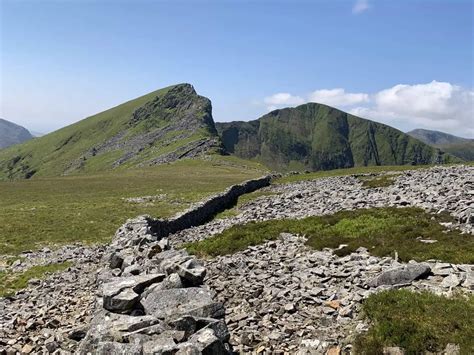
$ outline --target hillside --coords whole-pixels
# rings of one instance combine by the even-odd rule
[[[425,143],[441,149],[461,159],[469,161],[474,161],[474,139],[461,138],[453,135],[438,131],[419,129],[407,132],[407,134]]]
[[[173,161],[183,157],[191,157],[206,152],[220,149],[220,144],[212,117],[212,109],[210,100],[198,95],[190,84],[180,84],[156,91],[85,119],[47,135],[0,152],[0,178],[29,178],[33,176],[42,176],[65,175],[76,173],[100,171],[121,168],[153,165]]]
[[[273,169],[294,170],[323,170],[356,166],[381,165],[429,164],[438,161],[450,161],[454,158],[441,153],[437,150],[391,127],[355,116],[325,105],[314,103],[309,103],[293,108],[287,108],[273,111],[254,121],[242,122],[216,123],[216,126],[226,150],[242,158],[259,160]]]
[[[9,147],[10,146],[24,142],[33,138],[32,134],[25,128],[16,124],[0,118],[0,149]]]

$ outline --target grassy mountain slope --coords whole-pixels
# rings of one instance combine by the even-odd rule
[[[419,129],[412,130],[414,131],[407,132],[407,134],[425,143],[436,147],[466,161],[474,161],[474,139],[461,138],[453,135],[438,131]]]
[[[212,117],[211,101],[197,94],[190,84],[180,84],[156,91],[85,119],[47,135],[0,152],[0,178],[28,178],[34,176],[47,176],[86,172],[101,171],[116,168],[151,165],[177,160],[182,157],[193,156],[208,150],[219,149],[220,145]]]
[[[25,128],[16,124],[0,118],[0,149],[9,147],[10,146],[21,143],[34,138],[30,132]]]
[[[273,111],[254,121],[242,122],[216,123],[216,126],[226,150],[240,157],[248,159],[256,159],[275,169],[292,170],[323,170],[356,166],[381,165],[428,164],[438,160],[451,161],[452,157],[440,153],[435,149],[391,127],[354,116],[325,105],[314,103],[309,103],[293,108],[287,108]]]

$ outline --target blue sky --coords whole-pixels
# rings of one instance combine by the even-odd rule
[[[314,101],[323,102],[364,117],[375,119],[405,130],[417,127],[434,128],[474,138],[473,1],[450,0],[440,1],[399,0],[309,1],[296,0],[214,1],[143,1],[36,0],[24,1],[1,0],[1,105],[0,116],[37,131],[48,132],[125,101],[162,87],[181,82],[191,82],[198,92],[212,100],[215,121],[246,120],[255,119],[272,109]]]

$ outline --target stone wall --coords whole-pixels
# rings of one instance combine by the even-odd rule
[[[223,192],[195,205],[188,210],[168,220],[158,220],[143,216],[128,220],[117,232],[113,240],[104,253],[103,266],[98,273],[99,288],[95,313],[89,329],[77,352],[81,354],[227,354],[233,352],[228,342],[230,337],[224,318],[225,311],[223,305],[215,300],[215,293],[202,284],[207,271],[203,264],[185,251],[171,248],[167,238],[169,234],[203,223],[217,213],[234,204],[240,195],[254,191],[269,184],[270,176],[232,186]]]
[[[246,181],[241,184],[231,186],[222,193],[215,195],[204,201],[194,205],[186,211],[170,219],[149,219],[150,229],[153,234],[158,237],[165,237],[173,233],[195,226],[200,225],[209,220],[215,215],[236,203],[238,197],[244,194],[252,192],[269,185],[271,180],[271,176],[266,176],[260,178]]]

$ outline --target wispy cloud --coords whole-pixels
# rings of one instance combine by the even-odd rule
[[[372,119],[399,127],[437,129],[462,136],[474,138],[474,91],[448,82],[431,81],[433,82],[410,85],[400,84],[372,93],[355,93],[347,92],[341,88],[317,90],[301,96],[295,95],[289,93],[272,95],[263,101],[269,111],[279,108],[299,105],[306,102],[317,102],[340,108],[360,117]]]
[[[368,0],[356,0],[353,6],[352,10],[353,14],[360,14],[364,12],[370,8],[370,4],[369,4]]]

